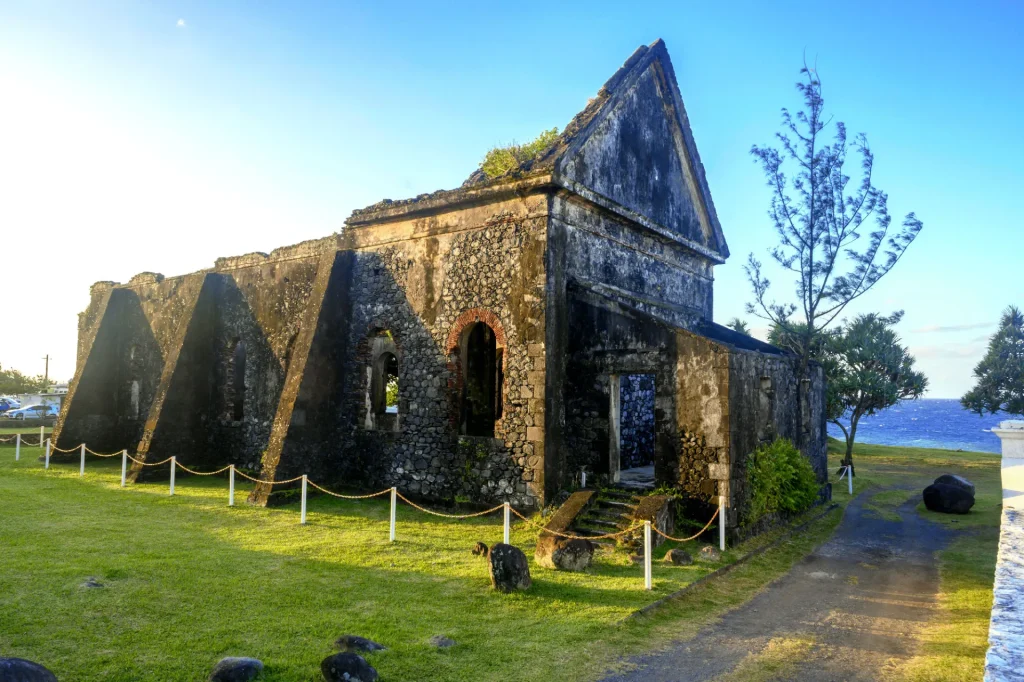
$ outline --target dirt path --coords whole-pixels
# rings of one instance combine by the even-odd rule
[[[747,604],[730,613],[692,639],[661,652],[630,659],[635,670],[606,678],[606,682],[696,682],[717,679],[789,679],[805,681],[878,680],[886,669],[914,655],[917,633],[934,612],[939,584],[934,553],[948,542],[949,531],[920,517],[915,510],[920,495],[917,488],[895,487],[867,491],[852,502],[832,538]],[[881,491],[905,491],[907,501],[883,517],[864,506]]]

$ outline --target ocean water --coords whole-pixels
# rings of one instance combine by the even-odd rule
[[[963,409],[957,399],[924,399],[904,402],[871,417],[862,418],[856,436],[856,442],[873,444],[952,449],[1000,453],[1001,449],[1000,439],[989,431],[1002,421],[1021,417],[1003,414],[979,416]],[[843,433],[835,424],[828,424],[828,435],[844,441]]]

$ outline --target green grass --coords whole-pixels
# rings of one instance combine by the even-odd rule
[[[34,426],[31,420],[26,423],[26,426],[0,427],[0,436],[11,434],[21,433],[25,435],[31,435],[38,436],[39,432],[39,426],[37,422]],[[45,433],[49,435],[52,431],[52,427],[45,427]]]
[[[653,592],[643,591],[642,568],[618,554],[601,560],[586,575],[532,568],[534,586],[524,594],[504,595],[491,591],[485,562],[468,552],[476,540],[492,543],[501,540],[500,518],[456,522],[429,517],[401,505],[398,515],[398,543],[387,542],[387,502],[311,498],[308,526],[298,525],[297,505],[271,509],[226,506],[226,480],[180,476],[175,497],[168,497],[167,483],[147,483],[119,489],[119,461],[89,459],[85,480],[79,479],[76,464],[57,464],[45,472],[33,456],[14,463],[12,446],[0,449],[0,652],[43,662],[61,678],[75,681],[202,679],[216,660],[227,655],[254,655],[266,662],[265,680],[318,680],[318,662],[331,652],[331,642],[341,634],[359,634],[387,644],[389,650],[370,658],[385,680],[478,680],[521,679],[593,679],[622,655],[643,650],[696,630],[727,608],[742,603],[829,534],[840,516],[836,512],[814,525],[810,531],[736,570],[728,579],[701,589],[650,616],[620,624],[635,609],[677,590],[715,567],[704,565],[681,567],[655,563]],[[532,557],[533,533],[517,525],[512,540]],[[433,650],[426,642],[435,633],[450,636],[459,644],[450,650]],[[107,585],[100,590],[80,587],[91,576]],[[239,484],[239,502],[248,490]],[[727,560],[745,550],[730,550]]]
[[[895,508],[912,498],[918,498],[917,513],[954,531],[955,535],[948,547],[939,552],[940,587],[938,612],[924,627],[917,656],[890,673],[889,679],[927,682],[954,682],[982,678],[992,600],[992,590],[1001,515],[1002,489],[1000,474],[1000,456],[996,454],[928,449],[857,445],[854,460],[858,475],[855,479],[855,492],[877,485],[913,485],[911,491],[890,491],[873,495],[868,505],[876,514],[895,514]],[[949,515],[929,512],[920,501],[921,490],[941,473],[961,474],[976,485],[976,503],[968,515]],[[841,454],[830,442],[830,462],[833,471],[837,468]],[[836,489],[836,497],[846,496],[846,491]]]
[[[242,504],[247,487],[238,485],[238,507],[226,507],[226,480],[179,476],[176,497],[169,497],[166,481],[118,488],[120,461],[89,459],[85,480],[78,479],[77,463],[55,465],[46,473],[33,455],[14,463],[12,446],[0,447],[0,654],[42,661],[64,680],[138,681],[204,678],[215,661],[227,655],[254,655],[266,663],[265,681],[319,681],[318,665],[338,635],[359,633],[388,645],[390,650],[368,658],[386,680],[591,680],[626,665],[621,658],[691,637],[728,610],[744,603],[830,534],[841,517],[837,510],[811,525],[807,531],[649,615],[622,622],[633,611],[688,584],[714,567],[654,565],[654,592],[642,591],[642,568],[620,555],[603,558],[586,574],[555,573],[532,565],[534,533],[517,524],[511,540],[529,555],[535,585],[525,593],[504,596],[490,590],[485,563],[468,552],[477,539],[492,544],[502,537],[499,517],[459,522],[433,518],[400,505],[397,544],[387,542],[387,502],[310,498],[308,526],[299,526],[297,504],[269,510]],[[858,450],[856,488],[922,478],[925,467],[964,473],[979,485],[978,515],[940,520],[962,530],[962,537],[942,555],[944,624],[931,628],[908,678],[955,663],[959,670],[976,670],[987,628],[991,590],[992,532],[999,524],[991,482],[998,481],[998,460],[991,455],[867,447]],[[446,651],[429,648],[426,640],[435,633],[451,636],[459,645]],[[727,562],[776,536],[768,533],[726,553]],[[107,585],[100,590],[79,586],[90,576]],[[883,507],[897,502],[887,494],[875,502]],[[845,488],[836,487],[836,501],[846,503]]]

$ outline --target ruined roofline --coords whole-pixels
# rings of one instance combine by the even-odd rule
[[[548,170],[502,176],[484,184],[465,186],[450,190],[440,190],[408,199],[400,200],[387,199],[362,209],[355,210],[345,221],[346,227],[360,227],[372,224],[443,212],[456,208],[491,203],[513,197],[542,192],[556,187]]]
[[[574,116],[551,146],[537,158],[495,178],[489,178],[478,167],[460,188],[438,191],[403,200],[385,200],[353,212],[345,223],[348,228],[439,213],[468,205],[478,205],[523,193],[544,190],[546,185],[557,186],[639,225],[660,238],[673,242],[719,264],[725,263],[730,254],[707,183],[705,171],[695,144],[671,60],[664,42],[660,38],[647,46],[641,45],[603,85],[582,111]],[[684,172],[690,179],[690,190],[712,247],[689,240],[635,212],[564,177],[563,166],[587,140],[604,118],[618,106],[623,94],[654,63],[661,71],[676,127],[681,137]]]
[[[95,282],[89,291],[100,291],[113,288],[130,289],[159,283],[169,279],[173,280],[213,273],[229,272],[235,270],[296,260],[317,258],[327,249],[338,250],[338,235],[331,235],[326,237],[301,242],[276,248],[268,254],[263,252],[252,252],[236,256],[217,258],[212,267],[168,277],[160,273],[145,271],[132,276],[127,283],[104,280]]]

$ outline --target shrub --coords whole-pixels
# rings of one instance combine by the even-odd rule
[[[815,501],[818,493],[818,482],[810,463],[788,439],[780,438],[755,450],[748,458],[748,470],[750,493],[746,518],[746,524],[753,523],[765,515],[778,512],[795,513],[805,510]]]
[[[525,163],[539,157],[553,145],[558,136],[558,128],[553,128],[543,132],[531,142],[521,145],[514,143],[504,147],[497,147],[488,151],[479,168],[490,178],[495,178],[520,167]]]

